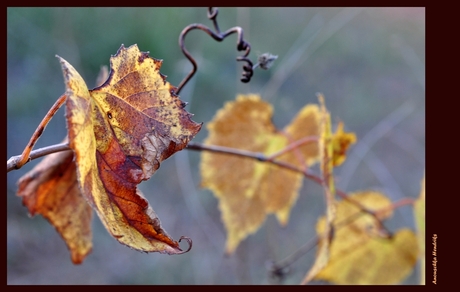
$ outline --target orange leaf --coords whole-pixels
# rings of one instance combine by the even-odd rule
[[[71,253],[72,261],[76,264],[80,264],[92,249],[92,238],[91,225],[92,212],[91,208],[81,194],[76,181],[76,169],[73,160],[73,153],[69,151],[50,154],[46,157],[30,171],[21,178],[18,183],[18,196],[23,197],[23,204],[28,207],[30,215],[40,214],[48,220],[56,229],[65,241]]]
[[[159,219],[137,187],[140,182],[149,179],[159,167],[161,162],[176,152],[183,149],[202,127],[191,120],[191,114],[183,109],[185,105],[174,93],[175,87],[169,84],[159,72],[161,61],[149,57],[147,53],[140,52],[136,44],[127,48],[121,46],[116,55],[111,57],[111,71],[108,80],[99,87],[89,90],[78,72],[67,62],[59,57],[63,69],[66,86],[66,115],[69,134],[70,146],[75,152],[78,182],[83,195],[95,210],[108,231],[120,242],[137,250],[173,254],[182,253],[178,242],[172,239],[161,226]]]

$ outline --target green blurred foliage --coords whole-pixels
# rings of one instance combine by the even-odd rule
[[[351,150],[347,161],[336,170],[337,187],[348,192],[371,188],[382,190],[394,201],[402,197],[417,197],[425,166],[425,8],[220,8],[218,19],[221,31],[240,25],[252,47],[250,58],[255,61],[258,54],[268,52],[280,56],[269,71],[257,69],[250,84],[239,82],[243,63],[236,63],[236,36],[232,35],[219,44],[201,31],[190,31],[185,40],[186,47],[198,61],[198,72],[181,93],[181,99],[188,102],[187,110],[194,114],[194,121],[207,123],[226,101],[233,100],[238,93],[259,93],[275,106],[274,123],[280,128],[287,124],[304,104],[317,103],[316,92],[323,92],[335,126],[339,120],[344,121],[347,131],[357,132],[358,142]],[[191,252],[178,256],[140,253],[119,244],[107,233],[97,218],[93,220],[94,234],[93,251],[82,265],[74,266],[64,243],[54,229],[41,217],[28,218],[27,211],[15,193],[18,178],[32,168],[40,160],[32,161],[21,169],[7,174],[7,284],[263,284],[272,283],[267,274],[266,261],[285,258],[314,236],[316,220],[325,211],[321,188],[306,180],[287,227],[281,228],[271,216],[261,229],[242,243],[234,256],[224,257],[225,233],[215,198],[207,191],[200,189],[198,170],[199,153],[185,150],[164,162],[154,177],[140,186],[170,235],[177,239],[182,235],[192,237],[194,244]],[[64,91],[63,77],[56,54],[64,58],[76,68],[91,88],[94,84],[101,65],[108,65],[110,56],[116,53],[120,45],[138,44],[141,51],[149,51],[151,56],[164,61],[161,71],[172,84],[178,85],[192,67],[178,47],[178,37],[183,28],[192,23],[202,23],[211,27],[204,8],[7,8],[7,158],[20,154],[36,127],[53,103]],[[57,143],[66,135],[64,109],[60,109],[37,144],[36,148]],[[298,284],[313,262],[314,254],[313,250],[296,262],[282,283]],[[399,208],[388,225],[392,231],[405,226],[414,227],[411,207]],[[420,283],[416,272],[404,282],[408,284]],[[208,133],[204,127],[194,141],[201,142]]]

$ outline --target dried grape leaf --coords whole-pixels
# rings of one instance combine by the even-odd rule
[[[139,183],[150,178],[159,167],[161,162],[176,152],[183,149],[201,128],[201,124],[193,122],[190,114],[183,109],[185,105],[174,93],[176,89],[166,81],[159,71],[162,61],[150,58],[147,53],[140,52],[136,44],[126,48],[122,45],[115,56],[110,59],[111,70],[108,80],[102,85],[92,90],[88,89],[81,76],[68,62],[58,56],[63,70],[66,87],[66,115],[70,146],[74,150],[78,182],[82,194],[95,210],[106,228],[120,243],[141,251],[177,254],[182,252],[177,241],[173,240],[161,226],[159,219],[137,187]]]

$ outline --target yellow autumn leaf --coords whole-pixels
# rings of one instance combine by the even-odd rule
[[[380,230],[378,222],[375,218],[367,214],[360,214],[359,207],[343,199],[337,206],[337,215],[334,221],[335,235],[330,246],[330,255],[328,265],[316,275],[315,280],[324,280],[339,284],[398,284],[409,275],[415,265],[418,253],[417,241],[414,233],[407,229],[402,229],[395,233],[392,237],[382,236]],[[382,220],[391,216],[392,212],[388,208],[391,204],[390,200],[381,193],[370,191],[361,191],[348,196],[368,209],[375,211],[384,209],[388,211],[380,213]],[[317,225],[317,233],[322,234],[325,227],[325,218],[321,217]],[[352,217],[354,221],[348,222]],[[344,226],[343,222],[347,222]]]
[[[201,156],[201,163],[200,168],[202,179],[202,186],[211,189],[213,193],[219,200],[219,206],[223,222],[227,231],[226,253],[232,253],[241,241],[258,229],[264,221],[267,214],[275,213],[281,224],[287,224],[290,210],[297,199],[298,191],[301,186],[303,175],[298,173],[265,163],[246,158],[208,152],[203,152]],[[208,145],[217,145],[257,152],[269,155],[281,150],[293,141],[310,136],[318,137],[319,131],[318,109],[317,105],[306,105],[283,132],[277,131],[271,120],[273,113],[273,109],[271,105],[261,100],[258,95],[241,95],[233,102],[227,103],[223,109],[219,110],[214,118],[208,125],[209,135],[204,143]],[[302,168],[314,164],[318,159],[318,152],[317,143],[308,143],[275,158]]]

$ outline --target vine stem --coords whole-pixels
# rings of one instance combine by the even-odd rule
[[[271,161],[285,153],[291,151],[304,144],[308,143],[317,142],[318,140],[318,136],[308,136],[303,138],[302,138],[291,143],[286,147],[282,149],[277,152],[272,154],[268,157],[268,161]]]
[[[281,153],[284,153],[302,145],[310,142],[316,137],[308,137],[294,142],[290,144],[285,148],[273,155],[267,156],[262,153],[215,145],[206,145],[199,143],[190,142],[185,149],[199,151],[207,151],[249,158],[262,162],[270,163],[276,165],[285,169],[300,173],[306,178],[311,180],[323,186],[324,181],[318,176],[312,173],[307,169],[302,169],[292,164],[273,159]],[[67,141],[66,142],[45,147],[31,151],[29,155],[29,158],[26,163],[37,158],[39,158],[55,152],[71,150]],[[376,213],[366,208],[358,202],[348,197],[346,193],[340,190],[336,190],[337,195],[355,205],[364,212],[374,217],[380,221]],[[7,172],[18,169],[24,165],[18,165],[23,156],[19,155],[10,158],[7,162]]]
[[[267,156],[262,153],[227,147],[215,145],[206,145],[199,143],[190,142],[185,149],[199,151],[207,151],[249,158],[262,162],[270,163],[276,165],[285,169],[300,173],[306,178],[312,180],[322,186],[325,182],[318,176],[312,173],[307,169],[302,169],[292,164],[273,159],[280,153],[284,153],[298,147],[303,144],[311,142],[314,137],[310,137],[296,141],[295,141],[284,149],[274,155]],[[71,150],[68,143],[60,143],[31,151],[28,160],[22,165],[18,165],[18,162],[22,161],[24,155],[12,156],[7,162],[7,172],[18,169],[28,162],[37,158],[53,153],[61,151]],[[355,205],[364,212],[374,217],[379,221],[380,221],[378,214],[373,211],[368,209],[358,202],[350,197],[344,192],[338,189],[335,191],[339,197]],[[407,201],[402,204],[406,204],[413,203],[413,201]]]
[[[21,155],[13,156],[7,161],[7,172],[21,168],[23,165],[31,161],[32,160],[57,152],[71,150],[69,146],[68,142],[64,143],[62,143],[44,147],[31,151],[30,151],[28,160],[23,164],[21,165],[19,164],[23,156],[21,153]]]
[[[307,178],[311,179],[316,182],[320,184],[322,183],[322,179],[317,176],[306,170],[301,169],[291,164],[282,161],[274,160],[272,156],[267,156],[262,153],[233,148],[223,146],[211,145],[205,145],[203,144],[190,142],[187,146],[186,149],[201,151],[210,151],[210,152],[226,154],[243,157],[249,158],[257,160],[261,162],[265,162],[273,164],[292,171],[301,173]],[[305,139],[303,142],[305,143],[310,142],[310,139]],[[300,146],[299,142],[296,146]],[[291,147],[289,144],[287,147]]]

